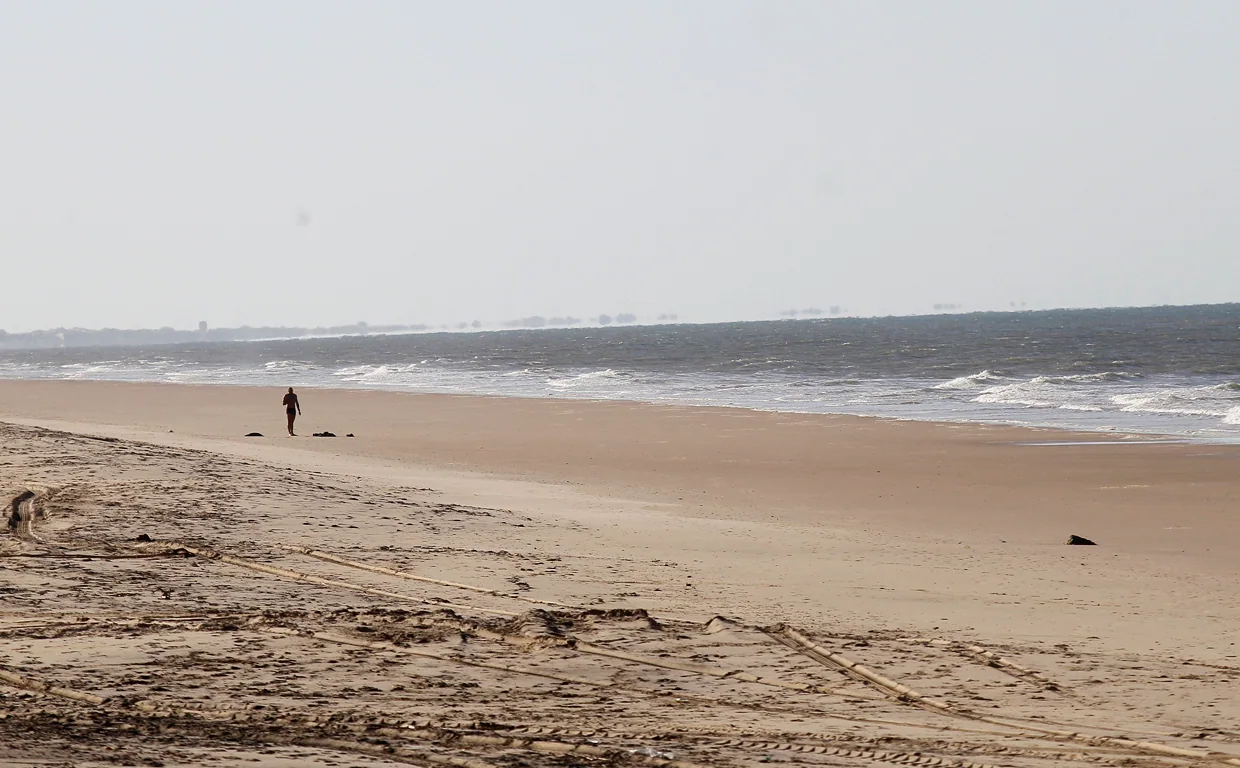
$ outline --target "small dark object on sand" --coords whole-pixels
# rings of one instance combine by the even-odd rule
[[[251,432],[244,435],[247,437],[263,437],[263,434],[259,432]]]
[[[1072,534],[1066,542],[1069,545],[1096,545],[1096,542],[1086,538]]]
[[[329,437],[333,438],[337,436],[328,430],[323,432],[315,433],[311,436],[318,437]]]
[[[141,542],[151,542],[152,538],[147,534],[143,533],[136,537],[136,541]]]
[[[353,433],[349,433],[345,435],[347,436],[345,437],[351,438],[355,437]]]

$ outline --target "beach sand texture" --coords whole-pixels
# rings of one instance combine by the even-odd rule
[[[328,429],[357,438],[283,438],[280,390],[77,382],[0,382],[0,481],[8,524],[0,532],[0,765],[745,765],[768,762],[826,765],[1028,766],[1240,764],[1240,526],[1236,526],[1238,447],[1015,429],[624,404],[305,390],[301,434]],[[1098,547],[1064,547],[1072,532],[1099,541]]]

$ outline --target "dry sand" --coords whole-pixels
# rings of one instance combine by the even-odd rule
[[[281,390],[76,382],[0,382],[0,481],[10,520],[0,542],[0,764],[516,765],[797,763],[963,765],[1240,763],[1240,623],[1237,501],[1240,448],[1035,430],[586,402],[304,390],[301,434],[331,429],[339,438],[282,437]],[[1099,547],[1064,547],[1069,532],[1091,537]]]

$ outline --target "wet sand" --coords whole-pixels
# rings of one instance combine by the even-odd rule
[[[65,757],[106,762],[111,742],[167,764],[257,759],[269,765],[424,763],[445,756],[498,766],[517,760],[551,764],[559,747],[527,743],[537,731],[549,743],[597,746],[594,762],[741,764],[791,757],[813,764],[908,762],[913,752],[946,760],[1007,765],[1126,759],[1160,765],[1173,759],[1162,746],[1240,755],[1240,608],[1235,601],[1239,448],[1018,429],[607,403],[302,390],[301,435],[331,429],[338,438],[283,437],[282,390],[77,382],[0,382],[4,446],[0,477],[15,521],[0,538],[0,673],[0,762],[25,765]],[[910,688],[924,701],[849,668],[849,659]],[[1098,540],[1098,547],[1064,547],[1069,532]],[[1158,742],[1140,749],[1112,740],[1125,734]],[[98,699],[37,690],[45,682]]]

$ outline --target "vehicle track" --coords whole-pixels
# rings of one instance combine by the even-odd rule
[[[329,632],[303,632],[282,628],[271,628],[263,630],[284,634],[296,634],[322,641],[437,660],[444,662],[550,679],[600,688],[612,688],[642,695],[664,697],[671,694],[615,683],[606,683],[533,669],[473,660],[454,654],[441,654],[413,649],[383,641],[367,640]],[[951,708],[951,715],[1010,729],[1006,731],[979,731],[990,735],[1003,736],[1021,735],[1034,738],[1046,738],[1049,734],[1057,742],[1069,737],[1091,746],[1119,746],[1125,754],[1151,751],[1178,757],[1208,758],[1210,753],[1194,750],[1185,750],[1144,742],[1042,728],[1024,723],[963,713]],[[908,727],[923,727],[938,728],[942,726],[921,726],[913,723],[816,712],[814,716],[856,722],[880,723]],[[773,711],[771,706],[740,703],[717,698],[700,699],[706,703],[766,711]],[[412,620],[418,626],[446,626],[454,629],[469,628],[469,624],[451,620],[447,621],[427,620],[422,616]],[[677,693],[680,698],[699,698]],[[899,686],[910,691],[915,696],[919,695],[904,686]],[[849,693],[847,698],[855,698]]]
[[[851,692],[812,684],[792,682],[761,676],[742,669],[724,669],[640,655],[617,650],[569,636],[561,638],[545,635],[536,638],[495,631],[464,620],[429,620],[438,626],[446,626],[481,638],[503,642],[526,648],[553,646],[580,653],[619,659],[648,666],[805,692],[849,696]],[[438,608],[480,612],[509,617],[521,615],[513,612],[442,602],[372,588],[339,579],[328,579],[290,570],[261,564],[214,550],[180,543],[164,542],[152,542],[150,546],[177,547],[198,556],[223,562],[270,575],[326,586],[337,587],[379,596],[396,598]]]
[[[1005,727],[1060,736],[1071,733],[1074,740],[1112,738],[1104,736],[1086,736],[1009,718],[989,718],[918,693],[912,689],[884,677],[861,665],[837,654],[824,653],[796,629],[778,626],[769,630],[754,628],[716,616],[712,621],[723,622],[735,628],[755,629],[763,635],[827,665],[832,666],[856,680],[878,688],[884,694],[904,703],[911,703],[949,716],[980,720]],[[663,668],[768,685],[806,692],[830,693],[855,697],[856,693],[757,676],[743,670],[719,669],[648,657],[642,657],[573,638],[566,638],[564,645],[581,652],[610,657]],[[1063,685],[980,646],[926,638],[900,638],[902,642],[941,647],[1048,691],[1069,695]],[[532,599],[475,586],[432,579],[381,566],[372,566],[307,548],[288,547],[288,549],[326,561],[387,575],[489,594],[495,596],[566,607],[562,604]],[[484,638],[526,644],[525,639],[486,631],[459,621],[454,628]],[[1138,744],[1139,751],[1172,754],[1177,748],[1144,741],[1120,740],[1122,744]],[[1200,757],[1203,753],[1187,749],[1177,755]],[[1081,730],[1100,730],[1095,726],[1086,728],[1064,723],[1064,726]]]
[[[621,732],[602,729],[585,730],[485,722],[402,722],[383,717],[351,715],[322,718],[307,718],[287,713],[246,710],[198,710],[161,706],[145,700],[135,707],[135,715],[159,721],[161,730],[167,730],[169,718],[192,718],[196,721],[225,723],[267,743],[313,745],[333,742],[352,752],[351,746],[368,742],[339,738],[342,731],[357,736],[409,739],[444,746],[490,749],[520,749],[551,754],[579,754],[595,757],[625,757],[654,766],[693,768],[700,763],[659,758],[657,754],[642,754],[633,748],[617,746],[622,742],[655,743],[676,749],[669,739],[686,746],[752,751],[857,758],[900,765],[915,765],[940,768],[999,768],[995,764],[944,754],[925,754],[925,750],[976,753],[1059,761],[1159,766],[1172,765],[1155,760],[1135,764],[1131,757],[1054,752],[1041,749],[1002,747],[987,748],[973,744],[897,740],[901,746],[881,747],[867,740],[846,735],[780,734],[800,741],[743,738],[706,730],[681,729],[674,731]],[[330,737],[304,735],[310,730],[335,734]],[[415,752],[404,756],[424,760],[427,753]],[[609,738],[614,744],[602,747],[596,740]]]
[[[497,735],[476,732],[481,724],[397,723],[374,718],[360,724],[333,719],[310,722],[291,716],[267,713],[259,717],[258,722],[277,722],[286,728],[290,726],[362,730],[367,734],[417,740],[440,745],[490,749],[514,749],[561,755],[578,754],[598,758],[623,758],[662,768],[704,768],[701,763],[658,757],[619,747],[541,738],[548,735],[582,738],[602,737],[617,740],[646,740],[687,736],[685,732],[636,734],[601,731],[580,731],[532,726],[506,727],[491,723],[484,724],[488,730],[506,730],[513,735]],[[868,759],[873,761],[933,768],[999,768],[992,764],[890,749],[731,738],[714,734],[694,734],[713,746]],[[151,700],[123,701],[54,686],[7,672],[0,680],[34,691],[97,707],[109,706],[132,710],[154,718],[190,717],[241,724],[255,723],[254,712],[245,710],[212,710],[165,706]],[[279,736],[264,730],[262,739],[267,742],[311,745],[336,744],[351,752],[361,741],[293,735]],[[417,752],[405,756],[417,760],[427,760],[427,753]],[[448,763],[430,760],[439,764],[466,765],[456,759]],[[365,752],[380,755],[389,752]]]
[[[199,558],[218,561],[257,572],[321,586],[327,586],[439,608],[448,608],[485,613],[514,618],[518,613],[476,606],[457,604],[446,601],[432,600],[386,590],[382,590],[338,579],[331,579],[259,563],[208,548],[176,542],[159,541],[136,545],[143,548],[179,549]]]
[[[773,634],[789,641],[808,656],[828,665],[843,669],[881,690],[888,692],[894,699],[949,716],[997,725],[1065,740],[1095,745],[1107,745],[1137,753],[1154,754],[1240,766],[1240,758],[1226,753],[1175,747],[1158,743],[1047,728],[977,713],[920,694],[907,686],[888,679],[816,643],[794,628],[783,626],[774,629]]]
[[[784,738],[791,736],[802,741],[748,739],[700,732],[696,737],[708,739],[717,746],[860,758],[892,763],[957,768],[980,768],[990,765],[974,761],[931,757],[915,752],[802,743],[808,739],[827,740],[824,736],[813,734],[780,734]],[[212,710],[181,706],[172,707],[147,699],[137,700],[120,700],[120,705],[153,716],[183,716],[244,721],[255,716],[254,711],[245,709]],[[94,706],[114,705],[117,700],[49,684],[24,675],[3,671],[0,680],[18,688]],[[335,636],[328,633],[302,633],[307,637],[375,649],[409,653],[413,655],[525,674],[548,677],[546,673],[535,670],[521,670],[499,665],[483,665],[443,655],[417,651],[389,644]],[[637,734],[596,730],[588,731],[541,726],[509,726],[509,730],[526,730],[530,736],[554,735],[579,738],[601,736],[613,739],[688,736],[686,730]],[[573,752],[598,755],[602,753],[544,740],[479,738],[471,737],[459,739],[460,743],[481,746],[527,748],[567,754]],[[1118,757],[1105,754],[1062,753],[1007,747],[990,749],[994,753],[1051,759],[1093,762],[1131,762],[1131,756]],[[458,731],[465,727],[477,728],[477,724],[435,724],[428,722],[398,725],[404,731]],[[584,681],[556,675],[564,681],[598,685],[595,681]],[[977,751],[978,745],[956,743],[956,747]],[[292,630],[270,628],[278,634],[293,634]],[[371,725],[392,723],[370,718]],[[287,720],[298,720],[297,716],[277,715]],[[1099,746],[1115,748],[1116,744],[1104,742]],[[488,723],[486,727],[497,728],[498,724]],[[688,764],[674,761],[665,765]],[[326,722],[339,722],[334,718],[327,718]],[[711,699],[712,704],[726,703]],[[261,717],[271,718],[270,712]]]
[[[684,700],[696,700],[706,705],[737,707],[750,710],[768,712],[786,712],[790,714],[807,714],[850,722],[867,723],[916,728],[928,727],[935,731],[954,730],[965,733],[969,730],[937,726],[925,726],[918,723],[817,712],[808,713],[803,710],[788,709],[755,703],[735,702],[722,699],[697,697],[681,692],[672,693],[615,683],[606,683],[538,670],[480,661],[453,654],[441,654],[404,647],[390,643],[365,640],[327,632],[299,630],[283,627],[251,626],[259,631],[288,636],[296,635],[318,640],[374,650],[387,651],[456,664],[585,685],[597,688],[610,688],[658,698],[674,697]],[[49,692],[37,684],[30,683],[20,676],[12,676],[9,682],[32,691]],[[263,622],[263,616],[253,616],[250,625]],[[148,709],[155,705],[139,702],[133,706]],[[50,695],[61,695],[66,689],[57,688]],[[180,625],[171,625],[166,628],[184,629],[193,628]],[[73,699],[74,695],[71,691],[66,696]],[[981,731],[971,731],[978,733],[994,733]]]
[[[555,754],[577,754],[614,759],[620,757],[662,768],[707,768],[699,763],[630,753],[614,748],[607,748],[589,744],[514,737],[502,737],[472,734],[442,729],[406,725],[400,728],[384,728],[370,729],[371,733],[412,738],[447,745],[522,750]],[[133,710],[151,716],[166,717],[170,715],[222,719],[245,722],[244,712],[166,706],[150,699],[128,700],[118,697],[106,697],[53,685],[33,678],[0,669],[0,681],[22,689],[96,707],[112,706],[121,709]],[[418,752],[414,759],[426,759],[426,754]],[[309,741],[309,737],[305,738],[294,736],[289,738]]]
[[[296,546],[278,545],[281,549],[305,555],[325,562],[329,562],[353,568],[409,580],[449,587],[502,598],[522,601],[534,604],[580,611],[586,608],[553,601],[543,600],[526,596],[516,593],[506,592],[465,584],[426,577],[382,566],[378,566],[345,559],[320,550]]]
[[[778,626],[764,632],[771,638],[822,664],[835,668],[898,701],[952,717],[966,719],[1061,740],[1071,740],[1093,745],[1108,744],[1139,754],[1154,754],[1227,763],[1240,766],[1240,759],[1225,754],[1169,746],[1156,743],[1054,729],[976,713],[921,694],[819,645],[794,628]],[[759,676],[744,670],[716,668],[629,653],[571,637],[558,638],[548,635],[538,637],[518,636],[492,630],[461,619],[428,619],[423,617],[416,620],[424,626],[448,626],[480,638],[494,640],[525,648],[553,646],[581,653],[613,658],[643,665],[812,693],[854,696],[851,692]],[[274,576],[412,602],[436,608],[450,608],[508,617],[521,615],[510,611],[442,602],[374,588],[339,579],[329,579],[260,563],[208,548],[167,541],[157,541],[135,546],[158,547],[162,551],[179,551]],[[546,673],[509,666],[467,661],[427,652],[415,652],[411,654],[508,672],[549,677]],[[413,580],[446,585],[503,597],[511,596],[491,590],[421,577]],[[374,641],[360,641],[324,633],[314,633],[317,639],[355,645]],[[406,574],[383,568],[375,572],[406,578]],[[378,569],[349,561],[342,564],[367,570]],[[582,678],[556,677],[563,682],[583,683]],[[401,648],[393,645],[388,650]]]
[[[308,632],[278,627],[260,627],[261,631],[285,635],[296,635],[339,644],[404,654],[446,662],[597,687],[615,688],[645,695],[664,696],[668,694],[632,686],[618,685],[512,666],[472,660],[456,655],[443,654],[407,648],[390,643],[364,640],[326,632]],[[1199,760],[1237,764],[1222,754],[1165,747],[1144,742],[1054,731],[1049,729],[1031,729],[1029,725],[985,717],[971,717],[965,714],[970,719],[1027,732],[1033,730],[1063,738],[1080,740],[1089,745],[1118,751],[1124,754],[1156,752],[1161,756],[1188,757]],[[859,757],[892,762],[926,765],[971,765],[968,761],[933,762],[904,759],[887,760],[890,750],[839,749],[781,741],[766,741],[724,738],[719,746],[738,746],[794,752]],[[98,706],[110,703],[108,698],[52,685],[5,670],[0,670],[0,680],[18,688]],[[221,716],[221,711],[209,713],[183,707],[171,708],[145,699],[128,703],[130,707],[153,714],[182,714],[193,711],[202,716]],[[1057,759],[1076,759],[1093,762],[1111,762],[1128,760],[1131,758],[1112,758],[1105,755],[1088,755],[1068,756],[1043,752],[1038,754]],[[880,722],[917,727],[911,723],[832,715],[825,716],[849,721]],[[564,733],[568,735],[584,735],[580,732],[543,728],[540,733]],[[712,698],[705,702],[715,705],[748,705]],[[169,628],[185,629],[183,622],[158,622]],[[236,717],[236,711],[225,711],[224,716]],[[983,732],[995,735],[1015,735],[998,732]],[[911,697],[907,691],[900,691],[906,697]],[[262,621],[259,615],[251,619]],[[764,711],[771,708],[758,706]]]
[[[912,644],[945,648],[957,654],[973,660],[1035,686],[1039,689],[1069,695],[1068,688],[1035,671],[1018,664],[977,645],[932,638],[902,638],[899,640]]]

